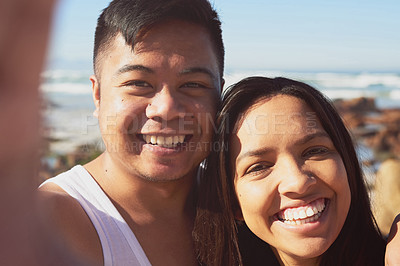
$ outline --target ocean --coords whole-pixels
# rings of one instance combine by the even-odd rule
[[[97,119],[92,115],[94,108],[91,93],[91,84],[88,77],[93,73],[89,71],[57,70],[49,70],[42,74],[42,83],[40,88],[46,104],[42,114],[46,130],[46,135],[53,140],[50,145],[50,153],[55,154],[63,154],[73,151],[77,146],[90,144],[101,145]],[[331,99],[347,99],[361,97],[374,97],[378,108],[400,108],[400,73],[394,72],[294,72],[262,70],[252,71],[228,71],[225,75],[225,88],[245,77],[250,76],[287,77],[305,82],[320,90]]]

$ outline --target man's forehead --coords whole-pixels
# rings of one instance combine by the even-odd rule
[[[154,50],[159,50],[165,52],[167,51],[188,56],[192,55],[194,56],[199,53],[212,53],[216,58],[216,53],[213,46],[209,32],[202,26],[192,23],[174,20],[168,21],[153,26],[144,33],[139,32],[135,42],[134,49],[136,53],[144,52]]]
[[[132,44],[128,43],[122,33],[118,33],[112,38],[110,40],[105,50],[111,50],[117,46],[121,47],[125,46],[136,49],[134,50],[149,48],[158,49],[164,47],[169,44],[168,38],[189,44],[189,46],[195,46],[195,44],[200,42],[205,43],[212,47],[213,45],[209,31],[202,26],[194,23],[178,20],[169,20],[155,24],[150,27],[141,29],[138,33],[132,40]]]
[[[106,47],[101,56],[101,64],[105,61],[109,62],[118,58],[120,61],[119,63],[121,69],[124,65],[142,65],[150,68],[160,63],[163,59],[168,58],[168,62],[178,61],[186,63],[180,71],[185,72],[191,72],[185,70],[202,69],[204,73],[208,74],[218,81],[220,76],[217,57],[208,35],[206,31],[195,33],[189,35],[192,25],[188,24],[189,28],[181,32],[181,40],[174,37],[173,30],[169,29],[170,32],[165,35],[162,30],[166,28],[162,25],[158,28],[151,29],[144,35],[136,40],[134,47],[127,43],[122,34],[117,34]]]

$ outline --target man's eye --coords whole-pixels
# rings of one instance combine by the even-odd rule
[[[126,82],[125,82],[121,85],[123,86],[127,86],[144,87],[150,87],[152,86],[148,83],[144,81],[138,80],[131,80]]]
[[[189,83],[185,83],[182,87],[191,88],[206,88],[208,87],[204,85],[199,83],[193,82],[187,82]]]

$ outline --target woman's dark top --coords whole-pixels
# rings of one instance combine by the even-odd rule
[[[279,266],[279,263],[269,245],[252,233],[248,227],[243,223],[238,224],[238,233],[239,247],[242,258],[243,264],[245,266]]]

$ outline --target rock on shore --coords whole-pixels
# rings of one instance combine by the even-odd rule
[[[350,100],[336,100],[334,104],[344,120],[346,125],[353,135],[356,141],[363,144],[372,150],[374,154],[373,162],[363,162],[365,163],[381,165],[380,166],[375,176],[375,180],[372,184],[372,201],[375,218],[383,235],[389,234],[390,227],[396,215],[400,213],[400,109],[378,109],[373,98],[359,98]]]
[[[393,157],[399,157],[400,153],[400,109],[377,109],[374,98],[355,98],[357,99],[345,100],[337,100],[333,102],[345,122],[346,125],[356,139],[374,151],[376,160],[381,161]]]

